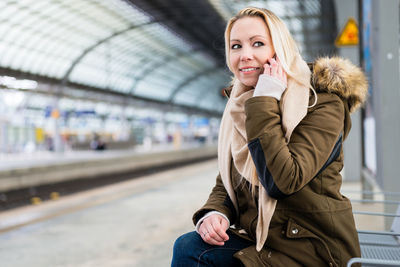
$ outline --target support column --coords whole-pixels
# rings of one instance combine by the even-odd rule
[[[395,191],[400,192],[400,177],[399,173],[400,155],[400,90],[399,67],[399,0],[387,0],[383,1],[371,1],[372,9],[371,29],[372,53],[372,83],[373,111],[375,119],[376,139],[376,152],[377,164],[376,179],[379,186],[385,191]],[[387,205],[384,212],[395,212],[396,208],[394,205]],[[386,227],[392,223],[387,222]],[[391,198],[388,195],[386,199]]]
[[[361,181],[362,156],[362,143],[361,134],[362,136],[361,127],[361,112],[359,110],[351,114],[352,126],[351,130],[344,144],[344,171],[343,176],[345,181]],[[338,33],[342,29],[350,17],[357,19],[358,15],[357,0],[335,0],[337,19]],[[338,48],[338,52],[341,57],[349,59],[354,64],[358,66],[360,63],[358,46],[351,46],[345,47]]]
[[[54,148],[54,152],[59,153],[64,153],[63,141],[62,141],[60,129],[60,118],[59,101],[59,97],[57,94],[55,97],[54,95],[53,106],[53,112],[52,110],[51,118],[53,122],[53,127],[54,135],[53,140]]]

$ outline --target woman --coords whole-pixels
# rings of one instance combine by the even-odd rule
[[[282,21],[270,11],[257,8],[245,8],[228,22],[225,35],[227,65],[234,75],[233,84],[228,102],[222,118],[218,146],[218,159],[219,175],[207,202],[193,217],[197,231],[183,235],[175,242],[172,266],[345,266],[349,258],[361,256],[350,201],[340,194],[341,178],[340,172],[343,166],[342,140],[348,135],[351,126],[350,115],[365,99],[367,85],[363,73],[347,60],[322,58],[316,61],[310,69],[301,57],[293,39]]]

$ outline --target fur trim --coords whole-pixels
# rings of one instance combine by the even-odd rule
[[[313,67],[312,84],[317,91],[324,92],[334,93],[347,100],[350,112],[355,111],[359,106],[365,102],[368,90],[368,84],[365,76],[361,69],[353,64],[347,59],[336,57],[328,58],[327,56],[316,60]]]

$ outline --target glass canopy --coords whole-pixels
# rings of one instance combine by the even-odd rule
[[[22,77],[45,78],[59,86],[75,84],[98,89],[105,93],[115,92],[135,98],[155,100],[173,105],[187,106],[192,108],[222,113],[225,100],[219,91],[229,83],[230,77],[226,69],[217,66],[216,61],[203,51],[194,47],[154,18],[137,9],[126,1],[120,0],[107,1],[101,0],[6,0],[0,2],[0,67],[2,72],[12,71]]]

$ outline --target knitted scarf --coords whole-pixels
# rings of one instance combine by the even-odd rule
[[[256,173],[254,164],[247,146],[248,142],[246,133],[245,124],[246,117],[244,109],[244,104],[246,100],[253,96],[254,89],[245,86],[237,79],[235,79],[232,90],[221,121],[218,144],[218,165],[223,184],[238,213],[238,206],[231,180],[231,166],[232,158],[235,167],[244,179],[253,184],[252,178]],[[288,141],[293,130],[307,113],[307,109],[309,93],[309,89],[294,82],[293,80],[288,80],[288,87],[282,97],[282,123],[286,139]],[[256,248],[258,252],[262,249],[267,238],[270,222],[276,206],[277,200],[269,197],[266,191],[257,179],[256,185],[259,191],[258,208],[258,220],[256,230]]]

